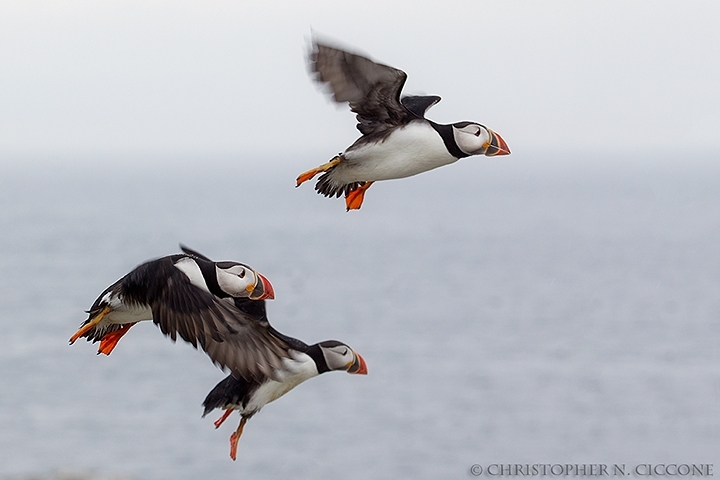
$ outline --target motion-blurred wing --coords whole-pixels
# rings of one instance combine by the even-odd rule
[[[168,277],[168,283],[152,305],[153,320],[160,328],[162,332],[174,340],[179,336],[196,348],[199,346],[219,366],[237,373],[248,380],[260,380],[265,377],[272,377],[274,370],[280,367],[283,358],[288,357],[286,343],[269,333],[267,319],[242,311],[235,306],[232,299],[221,299],[191,284],[184,274],[179,271]]]
[[[358,114],[358,129],[365,135],[381,132],[391,127],[404,124],[408,121],[409,113],[400,102],[400,93],[407,77],[403,71],[374,62],[365,57],[315,42],[309,57],[311,70],[315,73],[317,81],[328,85],[336,102],[348,102],[352,111]]]

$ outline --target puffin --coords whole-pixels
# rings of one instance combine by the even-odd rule
[[[246,298],[258,301],[274,298],[274,290],[269,280],[248,265],[233,261],[214,262],[207,257],[187,247],[179,245],[183,253],[171,255],[143,263],[104,290],[87,311],[88,317],[69,341],[71,345],[80,338],[100,343],[97,354],[109,355],[129,329],[139,321],[151,320],[175,342],[177,334],[197,348],[198,342],[204,349],[222,340],[219,333],[226,330],[234,331],[232,324],[235,312],[231,299]]]
[[[476,155],[495,156],[510,154],[510,149],[501,136],[484,125],[469,120],[448,124],[440,124],[425,118],[426,111],[442,99],[438,96],[401,96],[401,91],[408,75],[401,70],[378,63],[364,56],[322,43],[314,38],[309,56],[309,69],[317,82],[329,88],[335,103],[349,103],[351,111],[357,114],[357,128],[362,134],[353,144],[326,163],[301,174],[296,178],[296,187],[322,173],[315,186],[317,192],[327,197],[345,196],[346,211],[360,209],[367,189],[376,181],[405,178],[453,163],[462,158]]]
[[[351,374],[367,374],[368,370],[364,358],[346,344],[335,340],[328,340],[309,345],[300,340],[282,334],[271,326],[266,315],[265,301],[236,297],[234,302],[245,324],[263,333],[264,338],[272,338],[273,344],[280,347],[282,355],[270,371],[258,376],[246,368],[234,368],[229,375],[212,389],[203,402],[204,417],[215,409],[225,409],[224,414],[213,423],[217,429],[233,411],[239,411],[241,418],[239,425],[230,438],[230,457],[236,461],[238,443],[246,422],[267,404],[279,398],[301,383],[320,374],[332,371],[344,371]],[[264,345],[246,343],[237,347],[242,348],[251,356],[256,356],[256,351],[262,349]]]

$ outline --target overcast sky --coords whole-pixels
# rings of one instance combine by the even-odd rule
[[[300,1],[26,1],[0,1],[0,162],[12,162],[21,158],[104,154],[110,151],[126,155],[223,154],[325,152],[327,157],[343,149],[358,136],[349,109],[332,105],[308,77],[305,56],[311,31],[407,72],[406,93],[438,94],[444,98],[427,116],[439,122],[476,120],[501,133],[515,153],[560,149],[624,150],[701,149],[720,151],[720,1],[557,1],[456,1],[324,0]]]

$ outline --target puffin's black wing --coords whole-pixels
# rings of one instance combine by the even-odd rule
[[[266,377],[272,377],[275,370],[281,366],[282,359],[288,357],[288,344],[270,333],[267,320],[245,312],[237,308],[231,300],[221,299],[190,283],[189,279],[170,262],[162,266],[168,270],[157,278],[164,278],[165,282],[157,287],[157,291],[147,294],[153,315],[153,322],[159,326],[162,332],[174,340],[179,336],[195,347],[199,345],[216,364],[237,374],[248,380],[260,380]]]
[[[329,85],[336,103],[348,102],[352,111],[356,113],[359,123],[356,127],[365,135],[382,132],[392,127],[407,123],[413,117],[400,102],[400,93],[407,77],[403,71],[374,62],[365,57],[315,42],[309,57],[311,71],[316,74],[316,81]]]
[[[179,245],[183,252],[191,257],[209,262],[213,261],[204,255],[182,244]]]
[[[442,97],[436,96],[414,96],[405,96],[401,98],[402,105],[409,111],[418,118],[424,118],[425,112],[431,107],[440,101]]]
[[[300,340],[283,334],[270,325],[266,313],[265,300],[253,300],[246,298],[235,298],[234,301],[236,307],[245,313],[256,322],[260,324],[265,325],[270,333],[293,349],[300,352],[307,352],[310,346]]]

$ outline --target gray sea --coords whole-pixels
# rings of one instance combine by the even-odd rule
[[[0,478],[38,476],[67,469],[131,479],[268,478],[417,479],[472,478],[470,466],[502,464],[624,464],[628,471],[645,464],[713,464],[720,467],[720,154],[627,154],[623,156],[583,152],[562,155],[513,153],[511,157],[471,159],[406,180],[377,183],[369,190],[361,211],[345,213],[343,200],[321,198],[307,185],[294,189],[295,175],[326,160],[325,155],[289,159],[253,158],[128,159],[121,157],[7,161],[0,169]],[[179,241],[215,259],[247,262],[272,280],[277,299],[268,303],[268,314],[276,329],[310,343],[337,338],[362,353],[370,368],[367,377],[333,372],[308,381],[260,412],[245,427],[236,462],[230,461],[228,440],[239,419],[236,413],[217,431],[212,423],[221,412],[202,419],[201,401],[223,375],[204,354],[181,342],[173,344],[149,321],[132,328],[109,357],[95,355],[96,345],[67,340],[87,316],[84,312],[103,289],[144,260],[177,252]]]

